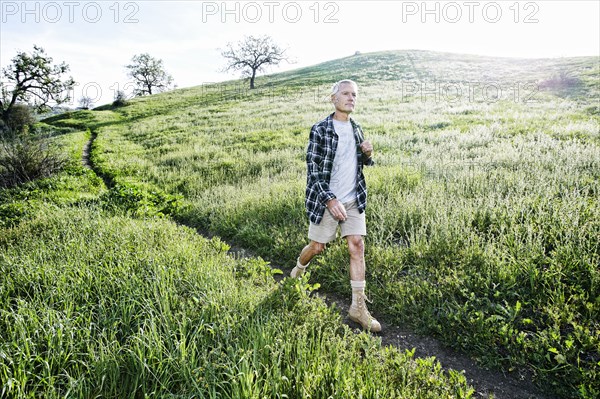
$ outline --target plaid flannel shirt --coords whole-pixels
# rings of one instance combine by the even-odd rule
[[[339,137],[333,128],[333,113],[311,127],[306,157],[307,167],[307,181],[305,205],[308,219],[315,224],[319,224],[326,208],[326,203],[331,199],[336,198],[329,186],[333,166],[333,162],[337,148]],[[358,209],[361,214],[366,209],[367,197],[367,191],[365,179],[362,170],[364,165],[374,165],[373,159],[365,157],[360,148],[360,144],[364,141],[364,135],[360,126],[350,118],[356,143],[357,169],[357,184],[356,188]]]

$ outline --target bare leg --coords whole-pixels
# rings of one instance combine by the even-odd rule
[[[353,281],[365,281],[365,271],[366,269],[364,257],[364,244],[363,237],[359,235],[350,235],[346,236],[350,257],[350,279]]]
[[[317,255],[323,252],[325,248],[325,244],[310,240],[312,241],[304,247],[300,254],[299,259],[301,265],[306,265]]]
[[[325,244],[321,243],[311,240],[311,242],[306,246],[302,250],[299,257],[298,256],[296,267],[293,268],[290,274],[291,278],[296,278],[301,276],[306,268],[310,262],[314,257],[322,252],[325,248]]]
[[[351,235],[346,237],[350,256],[350,266],[349,271],[352,289],[352,303],[348,315],[350,319],[360,324],[365,329],[372,332],[381,332],[381,326],[379,322],[370,315],[366,305],[366,297],[364,292],[366,284],[365,279],[366,273],[366,269],[364,257],[364,244],[363,237],[359,235]]]

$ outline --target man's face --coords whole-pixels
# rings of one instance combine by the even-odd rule
[[[334,95],[332,100],[337,111],[345,113],[351,113],[354,109],[356,103],[357,97],[357,87],[350,83],[342,83],[339,88],[338,92]]]

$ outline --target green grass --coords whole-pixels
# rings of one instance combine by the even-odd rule
[[[182,397],[229,397],[234,398],[285,397],[394,397],[411,398],[470,397],[464,377],[455,372],[445,377],[433,359],[414,361],[411,354],[382,348],[377,341],[365,335],[356,335],[342,325],[339,317],[322,303],[309,297],[306,282],[289,280],[276,287],[263,271],[265,266],[260,260],[235,261],[225,255],[226,246],[219,241],[202,239],[193,230],[180,227],[164,219],[138,220],[120,216],[110,216],[94,210],[61,209],[20,225],[2,238],[2,337],[0,369],[3,397]]]
[[[304,151],[310,126],[332,110],[326,99],[329,85],[340,78],[356,78],[360,87],[356,117],[375,146],[376,166],[365,170],[369,192],[366,249],[368,289],[375,310],[389,321],[407,324],[471,354],[484,364],[509,370],[528,369],[538,384],[557,397],[593,398],[599,394],[600,346],[600,252],[597,238],[600,234],[600,169],[599,64],[594,58],[517,60],[411,51],[365,54],[257,79],[257,91],[245,90],[240,81],[185,89],[131,101],[127,107],[101,110],[56,117],[50,123],[64,128],[85,126],[97,135],[91,157],[96,167],[115,185],[97,200],[102,208],[111,203],[131,216],[153,217],[170,216],[181,223],[234,241],[281,266],[290,268],[306,240],[307,223],[303,207],[305,176]],[[326,289],[348,295],[348,254],[339,240],[311,265],[311,282],[318,282]],[[427,94],[427,88],[443,89],[448,83],[475,90],[472,95]],[[564,80],[559,86],[543,86],[561,73],[576,80]],[[500,88],[498,98],[480,91],[481,87]]]
[[[228,246],[218,239],[204,239],[194,229],[177,224],[162,213],[166,196],[146,185],[119,179],[120,173],[107,174],[113,187],[105,187],[101,178],[80,164],[83,146],[90,132],[72,131],[56,137],[71,158],[68,167],[59,175],[1,192],[0,210],[0,398],[151,398],[298,398],[321,397],[352,398],[471,398],[473,393],[461,372],[441,370],[441,365],[432,358],[414,359],[414,352],[382,347],[380,340],[365,333],[357,334],[344,325],[338,312],[310,294],[317,287],[304,280],[287,279],[279,285],[272,279],[273,271],[261,258],[237,260],[227,255]]]

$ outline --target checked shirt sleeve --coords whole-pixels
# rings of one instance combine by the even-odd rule
[[[311,129],[306,157],[307,167],[306,208],[308,217],[312,222],[317,224],[321,221],[325,207],[326,202],[331,199],[336,197],[331,191],[329,185],[332,167],[332,159],[326,155],[332,151],[331,144],[324,136],[325,126],[317,124]]]

